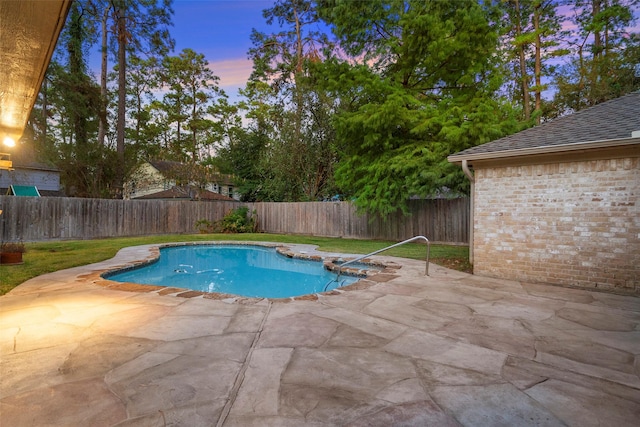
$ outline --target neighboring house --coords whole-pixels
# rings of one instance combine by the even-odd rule
[[[131,178],[125,185],[125,198],[132,199],[137,199],[148,195],[170,190],[175,187],[183,187],[188,186],[197,187],[196,181],[206,182],[205,189],[211,192],[223,195],[239,201],[241,196],[234,191],[232,180],[229,176],[215,173],[203,167],[194,170],[193,166],[178,162],[159,160],[151,160],[144,163],[133,173]]]
[[[182,200],[205,201],[237,201],[230,197],[207,190],[187,185],[188,186],[173,187],[170,189],[133,198],[139,200],[145,199],[146,200]]]
[[[41,162],[35,161],[35,154],[24,145],[12,151],[11,156],[12,166],[13,170],[0,170],[0,194],[5,195],[9,193],[9,188],[11,185],[18,186],[23,186],[36,187],[41,196],[64,196],[60,183],[60,171],[56,168]]]
[[[449,157],[449,162],[460,163],[472,182],[472,227],[471,250],[475,274],[500,278],[622,292],[640,295],[640,92],[635,92],[498,140],[462,151]]]

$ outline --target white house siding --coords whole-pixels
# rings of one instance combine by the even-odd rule
[[[129,181],[125,185],[125,198],[131,199],[157,193],[163,191],[168,190],[177,185],[176,181],[172,179],[168,179],[154,167],[149,163],[143,163],[134,173]],[[226,183],[222,184],[213,182],[208,184],[205,188],[210,191],[227,196],[232,197],[236,200],[240,200],[240,195],[235,192],[232,185]]]
[[[160,172],[148,163],[144,163],[135,171],[130,180],[130,181],[125,184],[125,199],[133,198],[155,193],[169,189],[175,184],[175,182],[166,180]]]
[[[36,186],[39,190],[46,191],[60,191],[60,181],[59,172],[55,171],[16,168],[14,171],[0,171],[0,188],[7,188],[11,185]]]
[[[237,193],[232,185],[228,184],[209,183],[205,188],[209,191],[227,196],[239,201],[241,199],[241,195]]]
[[[526,281],[611,290],[619,290],[640,295],[640,161],[638,157],[616,159],[580,161],[547,164],[504,167],[475,167],[474,250],[474,274]]]

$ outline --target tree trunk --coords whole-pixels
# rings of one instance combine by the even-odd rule
[[[602,36],[600,30],[594,30],[594,50],[593,54],[595,59],[601,57],[602,53]],[[601,11],[601,5],[600,0],[593,0],[592,5],[592,17],[594,20]]]
[[[41,135],[42,141],[45,145],[47,143],[48,121],[48,99],[47,95],[48,91],[48,79],[46,75],[43,81],[42,94],[43,94],[42,101],[42,114],[41,131]]]
[[[541,77],[541,53],[541,45],[540,24],[541,4],[539,3],[534,6],[534,12],[533,17],[534,21],[535,41],[535,66],[534,70],[535,80],[535,112],[538,113],[541,111],[541,94],[542,90]],[[540,125],[541,119],[540,114],[538,114],[536,118],[536,124]]]
[[[104,158],[103,150],[105,143],[107,124],[107,106],[108,102],[107,93],[107,69],[108,65],[107,50],[107,26],[110,7],[107,6],[104,11],[101,23],[101,63],[100,86],[100,91],[98,139],[97,150],[99,151],[100,157],[96,166],[96,171],[95,178],[93,182],[94,190],[94,194],[99,194],[101,190],[103,178],[103,168]]]
[[[193,101],[192,110],[192,120],[194,123],[192,131],[192,137],[193,151],[192,156],[191,163],[195,165],[199,156],[198,157],[197,150],[197,127],[196,123],[197,117],[196,118],[197,110],[197,89],[194,87],[192,87],[192,97]]]
[[[116,198],[123,198],[123,190],[125,167],[125,146],[126,106],[126,38],[127,40],[125,9],[119,8],[117,13],[118,23],[117,27],[118,31],[118,102],[117,125],[117,151],[117,161],[118,161],[116,174]]]
[[[529,78],[526,67],[526,61],[524,45],[520,44],[518,47],[519,62],[521,77],[521,88],[523,100],[523,106],[524,118],[527,122],[531,117],[530,105],[530,99],[529,86],[528,82]],[[520,5],[519,0],[515,0],[516,26],[516,37],[521,37],[522,31]]]
[[[296,42],[296,61],[294,75],[296,106],[295,131],[293,152],[294,154],[294,163],[295,172],[300,190],[304,192],[304,185],[305,157],[307,147],[305,147],[302,138],[303,102],[303,97],[300,79],[303,69],[303,45],[301,24],[297,8],[294,7]]]
[[[102,22],[101,56],[101,75],[100,79],[101,83],[101,100],[98,135],[98,143],[100,147],[104,146],[104,142],[106,133],[107,97],[107,67],[108,65],[107,60],[107,23],[109,8],[107,7],[103,13]]]
[[[181,119],[179,118],[178,117],[176,131],[177,132],[176,137],[176,141],[173,148],[173,152],[179,157],[183,157],[182,154],[181,132]],[[179,115],[181,112],[181,103],[177,103]]]

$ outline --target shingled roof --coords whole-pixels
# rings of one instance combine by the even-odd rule
[[[192,165],[175,161],[161,160],[148,160],[147,162],[159,172],[164,178],[185,182],[192,181],[196,177],[212,182],[229,185],[233,183],[232,178],[228,175],[224,175],[217,172],[213,168],[197,164],[196,165]]]
[[[237,201],[230,197],[203,189],[199,189],[193,186],[175,186],[170,189],[134,198],[136,200],[151,200],[155,199],[174,200],[189,200],[212,201]]]
[[[451,162],[460,162],[464,160],[487,159],[494,157],[517,156],[531,153],[554,152],[607,144],[640,144],[640,137],[632,138],[632,132],[640,132],[640,91],[638,91],[553,120],[506,137],[456,153],[447,159]]]
[[[60,170],[52,164],[48,162],[46,163],[41,160],[39,154],[32,145],[23,143],[11,152],[11,159],[13,162],[13,167],[17,169],[24,169],[44,171],[55,172],[60,172]]]

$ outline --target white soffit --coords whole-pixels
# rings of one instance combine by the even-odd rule
[[[45,1],[21,0],[0,0],[0,136],[20,137],[26,125],[31,110],[34,104],[72,0],[49,0]]]

